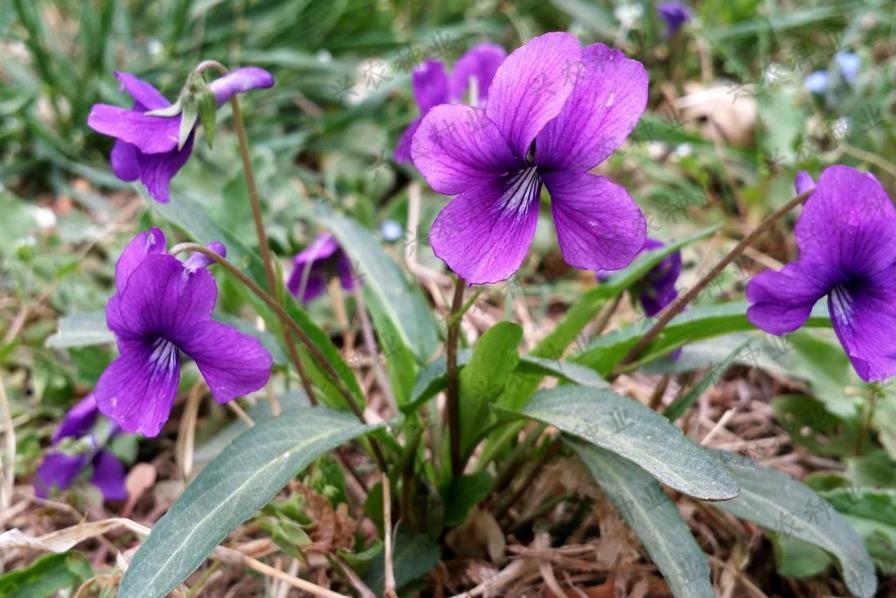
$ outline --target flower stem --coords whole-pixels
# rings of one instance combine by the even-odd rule
[[[450,452],[452,475],[460,475],[462,466],[461,457],[460,434],[460,405],[457,355],[465,283],[459,276],[456,281],[447,331],[446,348],[447,381],[446,396],[447,423],[449,432]]]
[[[786,214],[794,208],[805,202],[811,194],[812,189],[796,196],[768,217],[747,235],[719,262],[704,276],[693,285],[688,291],[681,295],[664,309],[655,323],[638,341],[629,351],[620,363],[627,364],[633,362],[654,341],[673,318],[683,311],[685,307],[701,293],[709,283],[719,275],[725,268],[745,251],[755,240],[766,232]]]

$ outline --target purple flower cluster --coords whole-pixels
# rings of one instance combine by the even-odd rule
[[[53,490],[67,490],[82,472],[92,467],[90,482],[101,491],[105,500],[123,500],[127,498],[125,482],[126,473],[124,465],[105,445],[121,431],[118,426],[108,422],[103,434],[99,434],[94,430],[98,422],[102,420],[93,394],[80,400],[65,416],[52,435],[53,446],[38,468],[34,481],[35,492],[38,497],[47,498]]]
[[[582,48],[574,36],[564,33],[550,33],[534,38],[508,56],[500,65],[489,87],[486,106],[440,105],[429,109],[412,140],[413,162],[436,192],[454,197],[433,222],[430,239],[434,253],[469,284],[487,284],[507,279],[519,269],[535,236],[542,186],[548,189],[559,242],[565,261],[575,268],[595,270],[624,268],[643,247],[646,236],[646,219],[624,188],[589,171],[608,158],[632,131],[646,105],[648,80],[643,65],[600,43]]]
[[[802,171],[796,178],[797,193],[813,190],[797,222],[795,232],[800,257],[779,271],[765,271],[751,280],[745,292],[750,303],[748,317],[758,327],[772,334],[781,335],[794,331],[804,324],[816,302],[825,296],[834,329],[856,372],[864,381],[880,381],[896,373],[896,351],[892,346],[896,333],[896,209],[880,183],[872,175],[839,164],[824,170],[814,187],[810,176]]]
[[[450,76],[446,72],[444,65],[440,60],[428,59],[413,70],[412,77],[412,84],[420,115],[404,131],[394,152],[394,159],[400,163],[408,163],[412,161],[411,150],[413,138],[423,119],[432,107],[444,104],[450,104],[462,101],[474,85],[476,94],[472,99],[475,105],[481,106],[485,103],[491,83],[498,68],[506,56],[506,52],[499,46],[491,44],[480,44],[472,48],[458,59]]]
[[[170,198],[170,181],[188,160],[192,150],[195,132],[191,132],[182,147],[179,147],[182,114],[159,116],[146,113],[171,107],[171,103],[155,87],[131,74],[118,71],[116,75],[122,87],[135,101],[130,109],[103,104],[94,104],[88,118],[88,125],[98,132],[116,138],[110,157],[113,170],[118,178],[125,181],[141,180],[152,199],[166,204]],[[262,68],[248,67],[236,70],[210,83],[208,87],[219,107],[235,95],[249,90],[270,87],[274,84],[273,76]]]
[[[101,375],[94,392],[98,408],[128,432],[139,432],[146,436],[156,436],[169,416],[180,381],[181,356],[186,355],[195,362],[216,401],[223,403],[263,387],[270,376],[272,358],[259,340],[211,318],[217,300],[217,285],[207,268],[209,261],[204,255],[193,255],[185,263],[167,253],[165,236],[161,230],[153,227],[135,237],[127,246],[117,262],[115,275],[117,292],[107,304],[107,325],[116,337],[120,354]],[[224,246],[216,242],[209,246],[223,256]]]
[[[293,270],[287,282],[287,287],[292,294],[300,298],[305,303],[309,303],[324,293],[329,278],[334,275],[338,276],[344,289],[352,290],[355,285],[352,267],[347,256],[333,236],[325,232],[316,237],[312,243],[295,257],[293,261]]]

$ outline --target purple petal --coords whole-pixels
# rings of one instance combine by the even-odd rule
[[[565,171],[545,174],[544,181],[550,193],[553,216],[559,243],[565,261],[575,268],[592,270],[619,269],[628,265],[644,246],[646,237],[646,220],[638,207],[625,189],[605,177],[576,172]]]
[[[334,255],[340,248],[338,243],[333,235],[326,233],[320,233],[314,239],[305,249],[295,256],[293,264],[297,267],[303,267],[307,264],[312,264],[325,261]]]
[[[661,17],[666,23],[666,37],[669,38],[676,34],[680,29],[691,17],[691,12],[689,8],[680,2],[674,1],[660,3],[657,7],[657,11]]]
[[[461,105],[442,105],[432,109],[424,118],[414,138],[412,150],[413,162],[436,192],[448,195],[455,195],[516,168],[519,164],[498,129],[487,117],[483,110]]]
[[[59,452],[51,452],[45,456],[38,468],[33,481],[36,495],[41,498],[47,498],[51,493],[53,489],[62,490],[69,488],[75,479],[88,463],[90,459],[89,455],[69,455]]]
[[[470,49],[460,57],[454,65],[448,86],[448,94],[452,101],[463,101],[467,93],[471,79],[476,79],[478,94],[477,105],[481,106],[483,101],[487,99],[489,89],[498,69],[507,56],[505,51],[502,47],[492,44],[479,44]]]
[[[872,175],[844,166],[831,166],[823,171],[811,196],[807,201],[795,227],[801,262],[826,265],[848,273],[872,273],[887,269],[896,261],[896,210],[880,183]]]
[[[96,420],[99,413],[97,408],[95,399],[92,394],[88,394],[77,403],[67,412],[59,426],[55,430],[51,439],[54,445],[62,439],[68,437],[79,437],[85,435],[90,431]]]
[[[117,292],[121,293],[127,285],[128,280],[133,272],[149,254],[163,254],[167,252],[167,242],[163,231],[156,227],[151,228],[136,235],[127,245],[120,256],[116,264],[115,275]]]
[[[95,104],[91,109],[88,118],[88,125],[99,133],[113,137],[132,144],[142,152],[148,154],[168,152],[177,147],[179,136],[180,116],[170,117],[149,116],[141,112],[119,107],[103,104]]]
[[[605,160],[628,136],[635,126],[646,106],[648,91],[648,76],[641,62],[628,58],[621,52],[601,44],[595,44],[584,48],[581,71],[574,75],[576,85],[559,115],[548,123],[537,137],[536,163],[547,167],[557,169],[589,170]]]
[[[201,268],[207,268],[215,262],[203,253],[195,252],[185,261],[185,269],[192,271]],[[222,257],[226,257],[227,253],[226,246],[222,243],[218,241],[214,241],[206,244],[206,247]]]
[[[576,75],[581,65],[582,49],[575,37],[567,33],[550,33],[534,38],[510,54],[498,69],[489,91],[489,100],[485,108],[489,119],[494,122],[517,157],[526,158],[531,143],[546,124],[559,114],[575,83]]]
[[[294,267],[293,271],[287,282],[287,288],[293,295],[298,297],[301,290],[301,301],[306,304],[310,303],[319,297],[326,291],[327,283],[327,275],[323,268],[316,267],[312,267],[307,276],[303,290],[302,286],[303,268],[298,267]]]
[[[142,112],[160,109],[170,106],[168,99],[152,85],[130,73],[118,71],[114,74],[119,80],[123,89],[129,94],[142,109]]]
[[[195,361],[217,402],[224,403],[238,397],[262,388],[269,380],[272,364],[272,357],[257,338],[244,334],[220,322],[208,321],[199,324],[189,331],[180,342],[181,349]]]
[[[867,382],[884,380],[896,373],[896,350],[892,341],[896,336],[896,264],[886,272],[858,288],[834,287],[828,298],[828,304],[835,331],[858,375]]]
[[[110,161],[114,173],[120,180],[131,182],[137,180],[139,176],[138,151],[134,145],[117,139],[114,144],[110,156]]]
[[[638,298],[645,313],[648,317],[652,317],[658,314],[667,306],[674,301],[678,294],[677,290],[673,287],[654,288],[648,285],[639,295]]]
[[[353,290],[355,287],[356,279],[352,265],[347,255],[343,251],[339,257],[337,264],[337,272],[343,289],[348,290]]]
[[[217,106],[220,106],[227,102],[234,95],[255,89],[269,88],[274,85],[274,79],[271,73],[259,67],[243,67],[235,70],[222,77],[211,82],[208,87],[215,97]]]
[[[161,203],[167,203],[170,199],[170,182],[177,173],[184,165],[190,157],[194,141],[194,132],[191,132],[182,149],[178,150],[176,148],[168,152],[152,154],[140,153],[138,159],[140,178],[152,198]]]
[[[180,369],[178,348],[172,343],[158,338],[154,340],[130,341],[119,340],[121,355],[110,364],[99,378],[94,392],[100,411],[121,426],[125,431],[151,437],[158,435],[169,416],[180,380]]]
[[[145,257],[129,277],[127,285],[107,307],[107,324],[120,340],[135,340],[158,336],[177,342],[181,335],[199,322],[209,320],[216,302],[217,290],[214,279],[207,269],[189,270],[175,257],[165,254],[153,254]]]
[[[830,272],[820,268],[805,268],[799,261],[786,265],[781,271],[767,270],[754,277],[747,285],[746,296],[751,305],[747,312],[748,319],[759,328],[769,333],[779,335],[789,333],[803,325],[809,316],[814,305],[830,288]]]
[[[91,478],[91,483],[98,487],[106,501],[119,501],[127,499],[128,495],[125,483],[126,473],[124,465],[111,451],[104,449],[97,453],[93,460],[93,474]]]
[[[536,169],[531,168],[484,182],[457,196],[439,213],[431,228],[430,241],[434,253],[462,278],[471,284],[488,284],[507,279],[517,271],[524,260],[535,234],[541,185]]]
[[[433,107],[450,102],[448,87],[448,79],[442,62],[434,59],[427,59],[413,70],[412,77],[412,84],[414,95],[420,111],[422,117]]]
[[[799,171],[795,178],[795,190],[798,195],[813,188],[815,184],[811,176],[805,171]]]
[[[422,122],[422,118],[417,118],[408,125],[402,133],[393,154],[394,160],[398,163],[412,163],[412,143],[414,136]]]

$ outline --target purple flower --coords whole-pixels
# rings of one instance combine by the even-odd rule
[[[677,297],[676,283],[681,273],[682,265],[681,255],[679,251],[675,251],[667,256],[632,287],[632,295],[637,296],[646,315],[652,317],[656,315],[661,311]],[[642,252],[661,248],[666,245],[659,240],[648,238],[645,243]],[[597,272],[598,279],[602,281],[607,279],[614,271],[601,270]]]
[[[673,37],[691,17],[691,12],[688,6],[680,2],[674,1],[664,2],[659,4],[656,9],[661,18],[666,22],[666,32],[665,34],[667,39]]]
[[[331,234],[321,233],[315,238],[313,242],[294,258],[294,268],[287,282],[287,287],[293,295],[297,296],[301,293],[301,300],[305,303],[309,303],[321,295],[326,289],[329,278],[334,275],[338,275],[343,288],[347,290],[353,289],[355,284],[352,268],[348,257]]]
[[[123,500],[127,498],[125,467],[114,454],[103,446],[120,431],[113,423],[104,435],[104,439],[100,440],[92,430],[99,417],[99,412],[93,395],[88,395],[80,401],[68,412],[52,435],[53,450],[48,453],[38,468],[34,481],[35,492],[38,497],[47,498],[53,489],[64,490],[70,487],[79,474],[87,468],[92,467],[91,482],[100,489],[105,500]],[[73,439],[77,442],[66,448],[60,447],[64,439]]]
[[[115,72],[123,88],[135,101],[131,109],[103,104],[94,104],[88,117],[88,125],[97,132],[116,138],[110,157],[113,171],[118,178],[125,181],[141,180],[152,199],[166,204],[170,198],[170,181],[188,160],[193,146],[195,127],[182,147],[178,148],[181,123],[181,113],[171,116],[154,116],[146,113],[170,107],[171,103],[152,85],[129,73]],[[254,66],[236,70],[210,83],[208,87],[219,107],[229,100],[233,95],[254,89],[271,87],[274,83],[272,75],[263,69]]]
[[[195,361],[215,400],[224,403],[265,386],[270,374],[272,359],[259,340],[211,319],[217,296],[216,282],[206,267],[207,258],[191,258],[183,262],[167,253],[165,236],[160,229],[152,228],[137,235],[126,247],[116,265],[116,293],[107,304],[107,324],[116,336],[120,354],[101,375],[94,393],[100,410],[128,432],[139,432],[146,436],[157,436],[168,417],[179,385],[181,354],[186,355]],[[224,247],[217,243],[216,252]]]
[[[829,73],[825,70],[817,70],[809,74],[804,81],[804,88],[811,93],[818,95],[824,95],[827,91],[829,84]]]
[[[841,51],[836,53],[834,58],[840,73],[844,80],[848,83],[853,83],[861,67],[861,57],[854,53],[845,51]]]
[[[507,279],[519,269],[535,234],[542,184],[548,188],[560,248],[567,263],[576,268],[592,270],[625,268],[642,247],[646,236],[646,219],[624,188],[588,171],[604,161],[627,138],[646,106],[648,76],[640,63],[600,43],[584,48],[568,33],[551,33],[535,38],[511,54],[500,66],[490,87],[485,108],[446,104],[430,109],[413,140],[413,161],[435,192],[456,196],[438,215],[429,234],[434,253],[470,284],[485,284]]]
[[[896,210],[880,183],[871,175],[845,166],[835,165],[823,171],[797,222],[795,232],[800,257],[779,271],[765,271],[756,276],[747,286],[746,294],[750,304],[747,316],[756,326],[772,334],[782,335],[795,330],[805,323],[815,303],[826,295],[834,329],[857,373],[865,381],[882,380],[896,373],[896,351],[893,340],[896,336]],[[801,172],[797,179],[797,193],[811,189],[811,177]]]
[[[442,62],[434,59],[428,59],[412,72],[412,83],[420,114],[404,131],[394,152],[395,162],[408,163],[412,161],[411,150],[413,137],[425,115],[436,105],[456,103],[462,101],[470,86],[472,79],[476,81],[477,96],[474,100],[478,106],[482,106],[487,98],[489,88],[498,68],[507,55],[504,49],[499,46],[491,44],[480,44],[470,49],[457,60],[449,78]]]

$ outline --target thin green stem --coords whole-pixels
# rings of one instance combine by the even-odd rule
[[[663,310],[656,322],[635,344],[621,361],[623,365],[633,362],[659,335],[672,319],[683,311],[687,305],[697,297],[711,281],[715,279],[726,267],[738,257],[759,237],[766,232],[784,216],[793,209],[806,201],[811,194],[811,190],[800,194],[793,198],[767,218],[748,234],[715,266],[686,292],[680,296]]]
[[[453,476],[460,475],[462,467],[460,437],[460,404],[457,359],[458,345],[462,311],[465,282],[459,276],[455,285],[450,317],[447,330],[446,351],[447,379],[446,398],[447,424],[449,433],[451,468]]]

